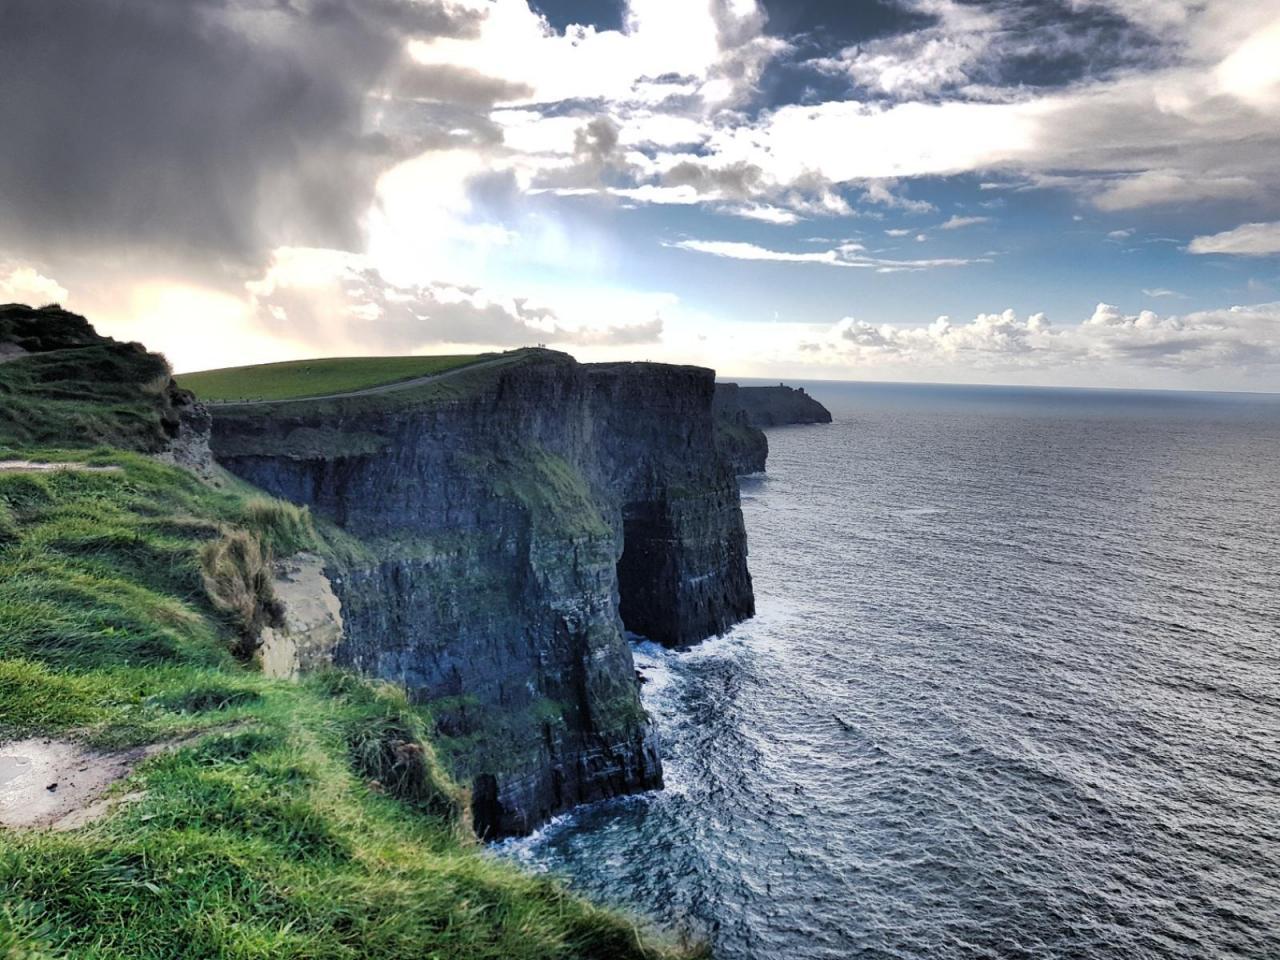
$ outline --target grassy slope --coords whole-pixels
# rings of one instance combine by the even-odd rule
[[[117,791],[143,794],[96,824],[67,834],[0,832],[0,960],[199,960],[203,958],[335,960],[688,957],[699,952],[661,947],[639,937],[631,921],[567,894],[558,884],[485,857],[462,823],[465,800],[435,762],[428,717],[392,689],[333,672],[298,683],[270,680],[231,654],[242,639],[244,615],[205,576],[210,547],[247,538],[268,554],[307,548],[338,554],[357,549],[333,529],[317,533],[304,513],[231,481],[221,491],[136,453],[84,448],[97,433],[136,449],[152,449],[159,433],[150,370],[132,371],[134,352],[111,352],[100,376],[77,366],[67,349],[0,364],[0,445],[8,456],[116,467],[111,472],[0,473],[0,741],[32,735],[59,735],[107,748],[183,738],[186,747],[148,760]],[[14,409],[46,412],[44,426],[34,431]],[[94,364],[103,356],[93,345],[74,352]],[[77,384],[96,380],[97,393],[76,398]],[[46,448],[55,434],[74,450]],[[66,392],[64,407],[48,401],[59,389]]]
[[[446,372],[478,361],[484,356],[453,356],[337,358],[309,360],[231,368],[186,374],[178,378],[179,385],[195,393],[199,399],[211,402],[262,401],[308,398],[364,389]]]
[[[52,342],[53,349],[0,365],[0,450],[9,447],[58,444],[78,446],[92,446],[106,443],[129,449],[158,451],[168,442],[163,419],[173,416],[167,402],[168,368],[163,358],[131,345],[102,340],[77,344],[70,337]],[[0,308],[0,339],[5,337],[11,318]]]

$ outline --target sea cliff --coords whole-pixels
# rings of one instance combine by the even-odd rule
[[[551,804],[655,782],[658,763],[617,626],[616,564],[622,544],[645,543],[625,530],[629,504],[594,491],[618,488],[638,498],[667,482],[674,530],[696,537],[685,513],[700,477],[723,476],[707,464],[678,473],[661,441],[629,458],[618,440],[598,462],[569,442],[549,452],[557,426],[588,445],[614,408],[649,378],[571,372],[476,377],[537,359],[522,355],[487,359],[461,381],[333,406],[314,430],[258,433],[282,462],[324,448],[340,484],[351,482],[343,519],[361,537],[233,477],[209,458],[209,412],[171,378],[165,358],[97,334],[85,319],[53,306],[0,305],[0,766],[7,771],[0,801],[0,954],[19,956],[305,957],[680,960],[705,957],[705,945],[671,939],[483,853],[469,832],[476,803],[489,830],[522,828],[543,812],[537,790],[552,788]],[[412,679],[450,672],[462,694],[423,706],[397,685],[331,666],[339,649],[348,663]],[[618,429],[638,445],[649,433],[699,443],[707,427],[655,426],[638,413]],[[669,414],[709,389],[701,373],[675,371]],[[692,634],[708,624],[688,591],[671,617]],[[490,772],[459,784],[439,761],[443,751],[459,766]],[[691,574],[705,558],[691,547],[670,562]],[[721,480],[701,488],[705,498],[736,496]],[[522,399],[544,403],[521,418],[509,407]],[[461,440],[468,412],[485,414]],[[331,484],[316,473],[313,496]],[[528,802],[522,820],[508,803]]]
[[[716,421],[716,442],[722,454],[733,466],[738,475],[764,472],[769,451],[768,440],[760,428],[794,424],[832,423],[831,413],[803,389],[784,385],[761,387],[743,387],[735,382],[716,383],[713,405]]]
[[[271,494],[305,505],[352,536],[357,545],[327,571],[341,603],[345,633],[332,654],[337,664],[405,685],[413,700],[430,705],[437,722],[437,744],[471,791],[473,824],[483,837],[523,834],[575,804],[661,785],[660,747],[642,707],[626,631],[674,646],[696,642],[753,615],[754,605],[735,469],[717,445],[712,371],[653,364],[584,365],[550,350],[511,353],[420,388],[314,401],[216,406],[211,447],[220,464]]]

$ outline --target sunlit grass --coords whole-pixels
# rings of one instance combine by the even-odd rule
[[[43,451],[39,457],[120,467],[114,472],[0,473],[0,740],[35,735],[63,736],[106,748],[164,741],[185,744],[146,761],[120,790],[142,795],[89,827],[66,834],[0,832],[0,958],[75,960],[278,960],[366,960],[690,957],[695,951],[657,946],[624,917],[575,898],[550,878],[531,876],[484,854],[465,826],[467,797],[445,774],[430,743],[431,718],[396,689],[340,673],[324,673],[301,683],[267,679],[232,653],[242,643],[238,621],[209,596],[201,552],[229,534],[252,536],[266,551],[329,550],[327,534],[298,509],[235,489],[216,491],[187,474],[133,454],[101,450],[90,453]]]
[[[179,385],[195,393],[199,399],[210,402],[273,401],[324,396],[375,387],[442,373],[469,365],[483,359],[485,355],[459,355],[451,356],[334,358],[256,365],[184,374],[177,378]]]

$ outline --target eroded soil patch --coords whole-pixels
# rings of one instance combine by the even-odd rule
[[[96,466],[73,462],[59,463],[37,462],[22,460],[5,460],[0,462],[0,472],[46,472],[71,471],[101,473],[120,473],[123,468],[113,465],[106,465]]]

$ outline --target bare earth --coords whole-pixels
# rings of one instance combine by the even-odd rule
[[[50,828],[56,830],[73,829],[106,814],[111,805],[103,796],[109,787],[129,774],[138,762],[157,749],[145,748],[116,753],[95,751],[77,743],[41,737],[0,745],[0,825],[11,828]]]
[[[94,466],[78,463],[45,463],[21,460],[0,461],[0,472],[42,472],[71,471],[105,473],[121,472],[121,468],[117,466]]]
[[[188,746],[210,733],[234,731],[238,725],[234,724],[176,740],[152,744],[123,751],[100,751],[72,741],[40,737],[0,744],[0,827],[63,831],[82,827],[104,816],[115,804],[132,802],[141,798],[142,793],[107,795],[111,787],[131,774],[139,762],[160,753]]]

